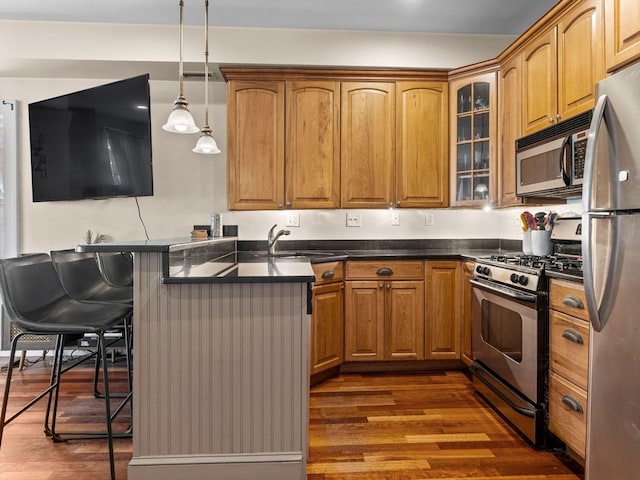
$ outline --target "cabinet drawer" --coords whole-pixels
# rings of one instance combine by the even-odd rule
[[[423,261],[419,260],[414,261],[392,260],[387,261],[351,261],[347,262],[346,275],[347,279],[413,279],[422,280],[424,272],[423,265]]]
[[[344,279],[344,269],[342,261],[336,261],[334,262],[327,262],[312,264],[312,266],[315,276],[315,280],[314,285],[321,285],[323,284],[341,281]]]
[[[589,323],[569,316],[551,309],[550,314],[550,368],[555,372],[563,376],[583,389],[587,390],[588,362],[589,340]]]
[[[584,320],[589,320],[583,285],[574,282],[556,279],[551,279],[550,290],[550,307],[568,314],[575,316]]]
[[[587,399],[587,393],[558,375],[550,371],[549,380],[550,395],[549,402],[549,429],[566,443],[571,449],[584,458],[585,454]]]

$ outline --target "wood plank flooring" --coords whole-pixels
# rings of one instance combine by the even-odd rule
[[[581,476],[575,474],[551,453],[533,450],[515,434],[474,395],[469,379],[461,372],[438,372],[426,374],[345,374],[311,388],[308,480],[411,480],[438,479],[513,480],[578,480]],[[106,480],[109,475],[106,440],[77,440],[55,444],[42,433],[45,403],[41,403],[6,427],[0,450],[0,480]],[[64,403],[60,419],[65,428],[102,428],[102,402],[94,399],[91,390],[92,368],[80,368],[67,373],[62,399]],[[49,368],[39,364],[14,373],[10,409],[29,399],[48,383]],[[115,439],[117,479],[127,479],[126,470],[132,453],[130,439]],[[125,385],[125,368],[115,367],[111,376],[115,388],[122,390]],[[130,419],[127,410],[118,422],[118,430],[125,429]],[[6,376],[5,371],[0,376],[0,388],[4,388]]]

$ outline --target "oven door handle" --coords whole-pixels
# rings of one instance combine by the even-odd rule
[[[513,299],[529,303],[535,303],[537,300],[537,296],[534,294],[530,294],[513,290],[512,289],[502,288],[492,283],[476,278],[472,278],[470,282],[472,286],[495,293],[499,295],[506,296]]]

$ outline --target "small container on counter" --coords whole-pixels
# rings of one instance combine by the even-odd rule
[[[221,215],[218,213],[213,213],[211,216],[211,225],[210,236],[213,237],[221,237],[222,235]]]

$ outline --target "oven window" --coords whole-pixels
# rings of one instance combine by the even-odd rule
[[[518,313],[499,305],[483,299],[482,303],[481,326],[481,332],[483,340],[518,363],[522,362],[522,318]]]

